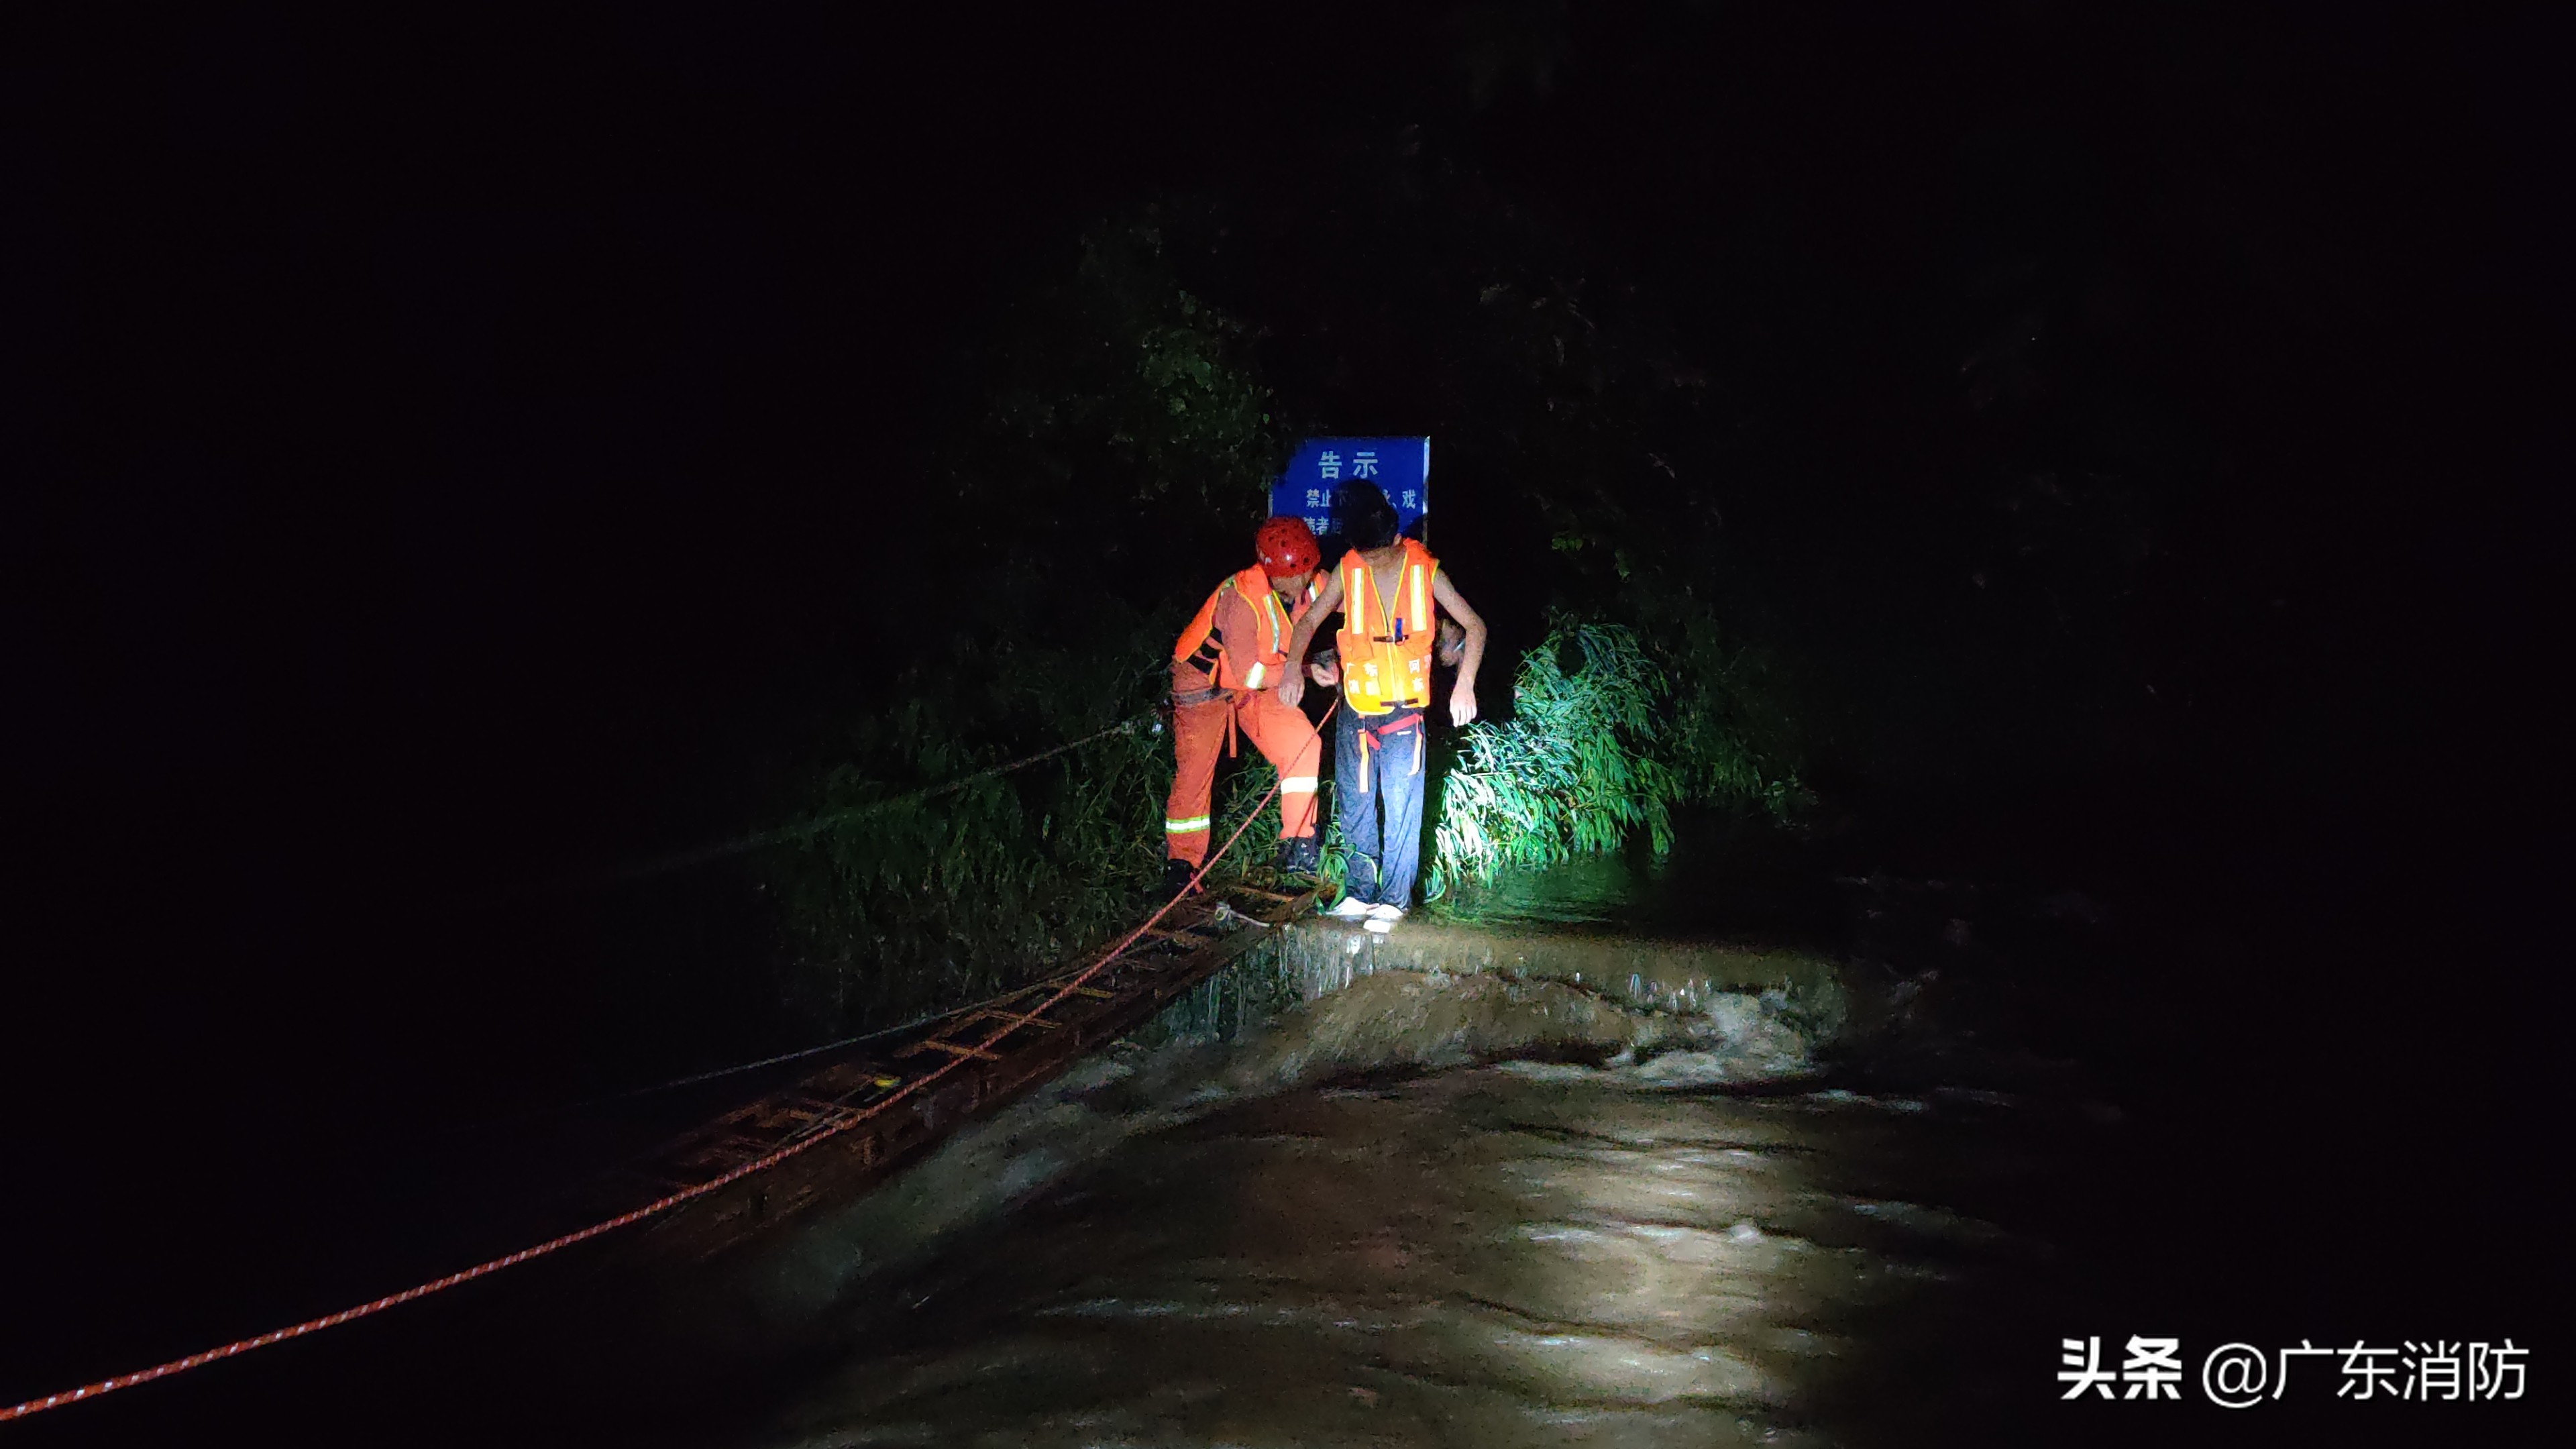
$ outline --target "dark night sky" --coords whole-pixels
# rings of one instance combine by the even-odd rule
[[[2421,12],[2073,11],[2035,4],[1921,16],[1826,8],[1794,22],[1703,6],[1626,7],[1522,26],[1428,12],[1392,22],[1308,6],[1291,22],[1239,29],[1175,10],[1120,25],[975,11],[893,30],[846,17],[716,21],[671,7],[568,10],[498,28],[445,11],[347,21],[256,11],[61,35],[12,62],[10,175],[22,465],[35,554],[33,731],[16,778],[36,787],[104,777],[175,797],[257,791],[309,833],[344,829],[347,798],[403,778],[443,857],[490,824],[561,837],[725,734],[726,700],[784,689],[850,644],[853,591],[840,586],[924,442],[948,352],[1001,285],[1080,224],[1159,192],[1278,188],[1353,139],[1425,121],[1605,255],[1648,277],[1716,265],[1759,226],[1835,282],[1846,316],[1811,317],[1766,358],[1823,380],[1799,392],[1819,433],[1873,432],[1909,449],[1903,346],[1970,274],[2021,245],[2092,270],[2058,286],[2125,333],[2107,363],[2181,380],[2243,479],[2243,557],[2207,565],[2318,583],[2322,628],[2377,599],[2439,635],[2454,582],[2384,550],[2434,536],[2468,551],[2508,543],[2506,470],[2564,371],[2518,365],[2564,329],[2563,302],[2529,289],[2565,223],[2550,197],[2543,26],[2505,14],[2434,22]],[[1491,30],[1507,76],[1487,110],[1464,107],[1462,56]]]
[[[165,945],[247,911],[229,949],[297,953],[379,911],[667,831],[674,800],[722,790],[703,762],[760,748],[761,720],[865,662],[868,586],[979,321],[1084,222],[1164,193],[1297,194],[1338,157],[1416,124],[1610,264],[1652,284],[1772,247],[1818,278],[1826,310],[1682,319],[1767,330],[1759,364],[1832,466],[1900,477],[1958,436],[1926,422],[1908,378],[1978,275],[2022,251],[2069,272],[2036,285],[2109,338],[2070,364],[2145,376],[2219,442],[2226,496],[2192,501],[2162,629],[2207,638],[2212,673],[2277,695],[2248,729],[2291,733],[2324,711],[2412,730],[2428,699],[2459,700],[2509,737],[2555,494],[2537,485],[2564,455],[2566,292],[2547,272],[2568,236],[2548,64],[2564,26],[2513,13],[2017,5],[1955,11],[1504,6],[1388,18],[1313,6],[1257,27],[1175,6],[1118,22],[970,9],[893,22],[802,10],[758,20],[608,5],[497,24],[450,9],[344,16],[256,10],[89,25],[11,46],[6,70],[15,693],[8,781],[47,822],[31,877],[116,915],[176,911]],[[2397,711],[2362,707],[2381,658],[2409,676]],[[90,972],[132,968],[108,933],[78,931]],[[2379,736],[2370,759],[2446,747]],[[1401,411],[1350,389],[1316,406]]]
[[[1976,335],[1978,279],[2028,254],[2071,375],[2124,377],[2176,406],[2225,461],[2184,501],[2139,649],[2191,659],[2231,722],[2197,746],[2221,776],[2272,776],[2319,738],[2318,811],[2457,833],[2490,898],[2537,890],[2564,848],[2551,823],[2565,752],[2541,738],[2568,515],[2566,17],[2502,7],[2025,4],[1959,7],[1648,5],[1231,8],[713,7],[602,4],[496,17],[457,7],[13,14],[0,50],[0,534],[12,892],[6,1024],[21,1094],[108,1081],[136,1047],[220,1076],[208,1022],[368,1082],[366,1035],[454,981],[528,990],[410,951],[426,911],[572,863],[743,823],[733,763],[776,746],[775,727],[864,670],[901,523],[982,326],[1087,223],[1165,195],[1314,196],[1350,155],[1400,146],[1405,127],[1647,290],[1776,255],[1823,306],[1698,301],[1674,326],[1710,338],[1755,328],[1777,434],[1812,437],[1844,494],[1742,506],[1810,519],[1904,493],[1967,434],[1925,408],[1924,369]],[[1407,367],[1367,357],[1329,377],[1291,336],[1269,344],[1304,412],[1400,427]]]

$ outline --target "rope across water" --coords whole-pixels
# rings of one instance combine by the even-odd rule
[[[928,788],[823,814],[806,820],[635,863],[603,872],[583,884],[609,885],[685,869],[770,846],[805,839],[849,821],[903,805],[914,804],[956,792],[977,781],[1020,770],[1122,732],[1130,731],[1156,716],[1154,711],[1146,711],[1086,736]]]
[[[807,1137],[742,1164],[710,1180],[674,1192],[622,1214],[392,1294],[157,1365],[0,1408],[0,1424],[157,1380],[367,1317],[600,1236],[706,1196],[803,1153],[875,1117],[893,1105],[919,1093],[992,1048],[1019,1025],[1005,1021],[978,1044],[974,1056],[954,1056],[858,1112]],[[1195,890],[1278,793],[1277,780],[1226,840],[1194,873],[1187,888],[1174,894],[1138,926],[1086,967],[1066,977],[1043,1003],[1021,1014],[1023,1018],[1040,1015],[1065,1001],[1135,945],[1182,899]],[[937,789],[940,794],[966,782],[960,780]],[[1052,754],[1078,746],[1085,740],[1058,747]]]

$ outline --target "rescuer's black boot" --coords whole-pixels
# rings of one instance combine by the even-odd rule
[[[1309,836],[1280,841],[1276,867],[1282,874],[1313,875],[1319,871],[1321,862],[1320,835]]]
[[[1161,893],[1166,896],[1176,895],[1188,888],[1199,868],[1184,860],[1167,858]]]

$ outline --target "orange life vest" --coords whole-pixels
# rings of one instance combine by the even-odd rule
[[[1285,645],[1293,625],[1320,591],[1321,573],[1310,578],[1294,610],[1283,609],[1269,576],[1257,565],[1229,577],[1212,593],[1177,639],[1172,656],[1175,666],[1191,662],[1214,673],[1216,689],[1245,690],[1278,685],[1285,662]],[[1229,589],[1238,594],[1253,608],[1259,622],[1256,648],[1249,658],[1237,658],[1214,627],[1216,608]]]
[[[1347,552],[1338,565],[1344,587],[1343,626],[1336,638],[1344,695],[1349,706],[1362,715],[1381,715],[1401,706],[1421,707],[1431,702],[1431,663],[1437,632],[1431,586],[1438,564],[1418,542],[1402,538],[1403,561],[1393,599],[1380,599],[1373,570],[1357,550]]]

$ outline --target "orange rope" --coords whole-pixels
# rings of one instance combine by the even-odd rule
[[[577,1244],[708,1195],[795,1156],[874,1117],[892,1105],[923,1090],[975,1057],[955,1056],[842,1121],[704,1182],[672,1193],[623,1214],[433,1280],[346,1309],[170,1361],[0,1409],[1,1423],[161,1379],[258,1349],[360,1319]],[[1099,959],[1064,982],[1044,1003],[1024,1015],[1036,1016],[1060,1004],[1127,951],[1203,880],[1206,873],[1236,842],[1280,788],[1277,781],[1223,845],[1211,854],[1187,885]],[[977,1054],[986,1053],[1019,1025],[1005,1022],[979,1044]]]

